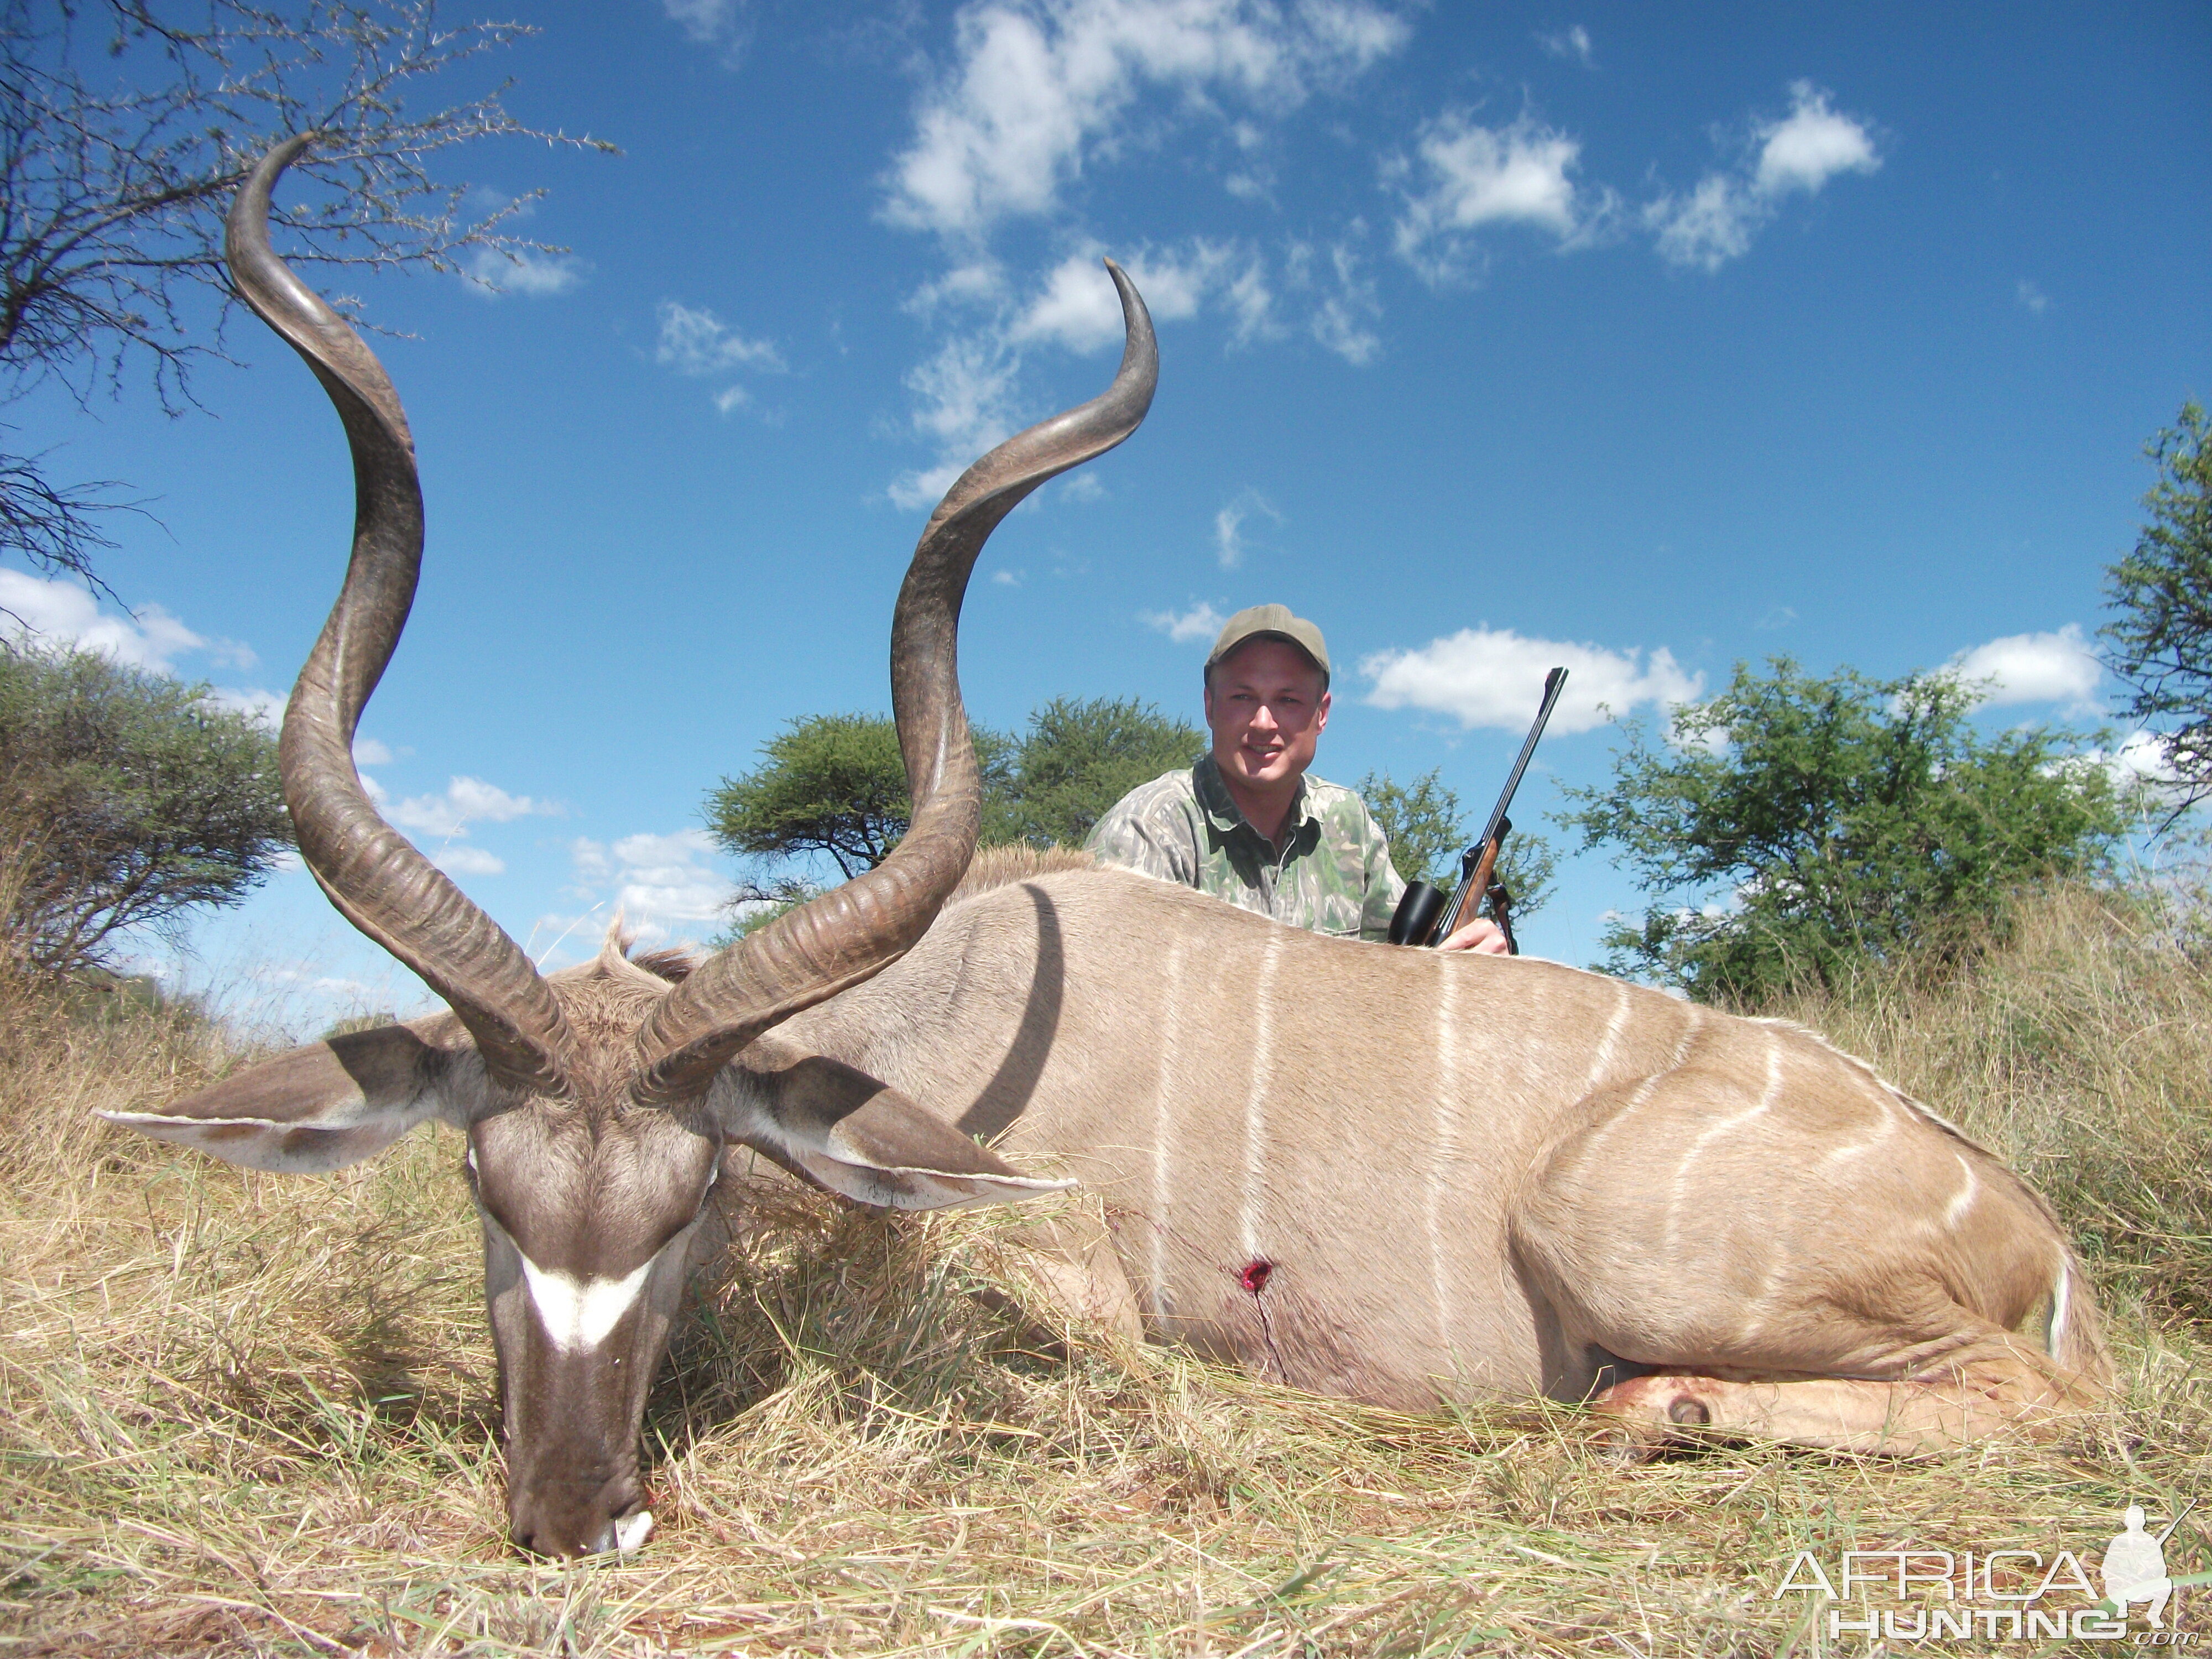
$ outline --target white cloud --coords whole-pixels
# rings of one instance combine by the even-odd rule
[[[1817,194],[1831,177],[1844,173],[1872,173],[1881,165],[1870,135],[1861,122],[1832,111],[1825,92],[1802,80],[1791,84],[1792,110],[1782,121],[1763,125],[1757,131],[1762,141],[1753,182],[1761,195],[1778,198],[1796,190]]]
[[[2116,749],[2089,748],[2051,762],[2045,773],[2060,775],[2094,769],[2103,771],[2112,786],[2124,794],[2136,795],[2145,805],[2179,806],[2191,793],[2182,782],[2172,762],[2167,735],[2139,729],[2128,735]]]
[[[709,308],[688,307],[673,301],[663,301],[657,309],[660,327],[655,360],[687,376],[713,376],[746,368],[779,373],[786,367],[778,348],[769,339],[750,339],[723,323]]]
[[[574,872],[580,880],[588,883],[602,882],[611,873],[613,866],[605,844],[587,837],[579,837],[569,844]]]
[[[1788,117],[1754,125],[1755,155],[1736,171],[1709,173],[1686,198],[1665,194],[1644,209],[1643,222],[1656,236],[1659,252],[1671,264],[1713,270],[1747,252],[1754,235],[1774,216],[1783,198],[1794,192],[1817,194],[1829,179],[1844,173],[1872,173],[1882,164],[1867,124],[1833,110],[1827,94],[1803,80],[1791,84],[1792,108]]]
[[[1563,734],[1590,730],[1646,702],[1662,708],[1698,698],[1703,689],[1703,676],[1685,674],[1668,649],[1612,651],[1591,644],[1546,641],[1484,628],[1468,629],[1413,650],[1385,650],[1362,659],[1358,672],[1375,684],[1365,702],[1383,708],[1412,708],[1453,715],[1466,727],[1487,726],[1513,732],[1525,731],[1538,706],[1545,675],[1554,665],[1566,665],[1571,675],[1549,728]]]
[[[1593,42],[1586,27],[1578,23],[1565,29],[1537,33],[1534,38],[1540,49],[1551,56],[1576,62],[1585,67],[1594,67]]]
[[[471,257],[467,271],[474,280],[468,285],[472,292],[489,299],[510,293],[538,298],[564,293],[577,284],[585,272],[581,263],[570,255],[545,253],[526,248],[477,248]]]
[[[1755,230],[1771,216],[1771,207],[1753,196],[1735,179],[1717,173],[1707,175],[1687,199],[1665,196],[1644,209],[1644,223],[1656,232],[1658,251],[1669,264],[1683,266],[1698,265],[1710,271],[1747,252]]]
[[[1139,612],[1139,619],[1148,626],[1166,635],[1174,643],[1209,642],[1218,637],[1227,619],[1208,603],[1200,601],[1184,613],[1162,612]]]
[[[1310,244],[1292,243],[1285,265],[1285,283],[1293,289],[1319,293],[1307,325],[1315,340],[1356,367],[1368,364],[1378,351],[1381,342],[1370,325],[1382,314],[1373,279],[1363,276],[1357,241],[1366,234],[1364,222],[1355,219],[1347,227],[1347,236],[1329,245],[1325,263],[1316,260]],[[1322,264],[1323,274],[1316,277],[1316,265]]]
[[[2048,295],[2032,282],[2023,276],[2016,285],[2016,296],[2019,303],[2033,315],[2043,315],[2051,304]]]
[[[611,904],[641,939],[661,939],[720,921],[738,890],[731,881],[702,862],[715,854],[715,845],[702,830],[686,830],[666,835],[635,834],[606,843],[584,837],[569,843],[574,870],[579,882],[578,896],[596,901],[595,910]],[[579,918],[542,918],[539,927],[552,926],[565,936],[579,924]]]
[[[2108,761],[2116,782],[2125,784],[2172,785],[2179,781],[2179,775],[2172,763],[2167,737],[2141,729],[2126,738]]]
[[[940,307],[949,305],[975,306],[1002,303],[1008,286],[1004,269],[995,259],[984,256],[957,265],[923,285],[906,301],[904,308],[916,315],[929,317]]]
[[[356,736],[353,746],[353,757],[356,767],[391,763],[396,757],[394,751],[387,745],[376,738]]]
[[[1217,512],[1214,523],[1217,557],[1223,570],[1239,568],[1249,549],[1243,532],[1243,525],[1256,514],[1279,526],[1285,521],[1282,514],[1255,489],[1248,487]]]
[[[443,848],[430,854],[430,861],[450,876],[494,876],[504,873],[507,868],[504,860],[481,848],[462,843]]]
[[[1016,342],[1049,340],[1080,353],[1121,343],[1125,330],[1118,295],[1096,252],[1086,251],[1063,260],[1047,276],[1042,290],[1012,323],[1008,337]],[[1226,246],[1194,237],[1182,252],[1144,252],[1121,262],[1155,322],[1182,320],[1196,314],[1204,298],[1224,286],[1233,251]]]
[[[1141,120],[1141,142],[1149,147],[1169,124],[1194,116],[1215,122],[1235,149],[1237,178],[1262,194],[1269,123],[1303,104],[1317,88],[1342,84],[1411,38],[1405,21],[1370,0],[971,0],[956,13],[952,63],[918,103],[912,135],[885,177],[884,217],[943,237],[948,269],[913,293],[907,309],[933,322],[948,308],[962,311],[907,380],[916,398],[912,428],[935,451],[934,464],[908,470],[890,483],[889,499],[908,510],[930,506],[967,465],[1015,428],[1024,349],[1045,343],[1086,354],[1113,348],[1123,337],[1119,301],[1097,258],[1105,248],[1089,237],[1061,236],[1054,264],[1031,278],[1011,277],[987,244],[991,228],[1007,217],[1055,215],[1064,186],[1089,167],[1115,159]],[[1133,276],[1156,323],[1172,323],[1218,307],[1237,347],[1284,334],[1265,255],[1249,243],[1193,236],[1173,246],[1110,249]],[[1376,352],[1374,284],[1352,277],[1317,292],[1312,331],[1327,347],[1359,363]]]
[[[704,45],[740,30],[745,9],[743,0],[662,0],[665,14],[680,26],[690,39]]]
[[[2033,702],[2064,702],[2079,710],[2092,710],[2102,667],[2078,624],[2069,623],[2056,632],[2033,633],[1999,638],[1957,653],[1945,665],[1946,672],[1966,682],[1988,682],[1989,689],[1984,702],[1990,706]]]
[[[1266,112],[1295,107],[1316,84],[1342,82],[1402,46],[1411,33],[1404,21],[1363,0],[1305,0],[1288,8],[1252,0],[975,0],[956,18],[957,65],[921,102],[913,139],[893,164],[885,213],[894,222],[951,235],[975,237],[1003,216],[1047,214],[1089,157],[1112,150],[1130,107],[1148,85],[1181,88],[1186,109],[1216,108],[1218,97],[1232,96]]]
[[[46,580],[14,569],[0,570],[0,639],[72,647],[106,657],[126,665],[172,673],[175,656],[204,653],[250,668],[255,660],[252,651],[234,642],[210,640],[196,633],[159,605],[142,605],[134,615],[115,616],[103,612],[95,597],[82,586],[64,580]]]
[[[443,794],[409,798],[391,806],[385,815],[395,825],[441,836],[465,836],[470,823],[504,823],[527,816],[562,816],[566,810],[558,804],[512,794],[478,778],[454,775]]]
[[[1265,265],[1255,255],[1225,287],[1224,298],[1234,321],[1231,337],[1233,345],[1243,346],[1256,339],[1277,337],[1281,331],[1273,317],[1273,293],[1267,283]]]
[[[898,476],[887,490],[895,505],[911,510],[932,506],[965,466],[1019,426],[1018,390],[1024,347],[1047,343],[1083,354],[1121,344],[1125,330],[1118,294],[1101,260],[1102,245],[1087,241],[1043,274],[1026,301],[1014,302],[1003,270],[993,264],[963,265],[915,293],[907,308],[927,316],[954,305],[985,313],[974,325],[946,334],[933,356],[909,371],[905,382],[918,401],[910,418],[912,429],[937,452],[937,464]],[[1156,324],[1186,319],[1216,301],[1230,313],[1237,344],[1275,331],[1261,256],[1253,248],[1194,237],[1177,248],[1139,248],[1121,262],[1142,294]],[[1081,471],[1061,486],[1060,495],[1071,501],[1097,499],[1104,488],[1095,474]]]
[[[909,511],[933,507],[967,465],[1012,432],[1013,384],[1020,360],[1000,341],[986,332],[956,334],[931,358],[908,372],[904,382],[921,401],[910,419],[915,430],[939,452],[936,466],[906,473],[892,482],[888,493],[895,505]]]
[[[1579,158],[1580,143],[1523,116],[1506,127],[1486,128],[1453,111],[1425,125],[1415,144],[1419,166],[1401,162],[1389,170],[1401,180],[1418,173],[1418,182],[1400,186],[1407,208],[1395,228],[1399,254],[1431,282],[1444,280],[1463,269],[1468,255],[1467,234],[1490,226],[1528,225],[1564,240],[1575,237],[1583,221],[1571,173]]]
[[[1120,339],[1123,331],[1121,311],[1114,285],[1101,264],[1089,255],[1077,255],[1061,262],[1047,276],[1044,289],[1015,321],[1009,334],[1016,341],[1051,340],[1078,352],[1089,352]],[[1137,284],[1150,305],[1152,295],[1146,283]],[[1188,317],[1195,304],[1187,304],[1179,314]]]
[[[722,377],[744,370],[783,373],[787,366],[775,343],[772,340],[750,338],[722,322],[711,310],[665,300],[657,309],[660,325],[655,360],[689,377]],[[726,416],[750,404],[751,395],[745,386],[732,382],[714,393],[713,401],[717,412]]]
[[[246,714],[255,724],[273,731],[280,726],[289,696],[265,689],[213,687],[204,700],[218,708]]]

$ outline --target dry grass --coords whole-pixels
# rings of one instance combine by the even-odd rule
[[[2210,1000],[2197,969],[2136,913],[2074,907],[1965,982],[1790,1012],[1820,1025],[2028,1165],[2091,1243],[2119,1334],[2127,1390],[2107,1422],[2072,1444],[1909,1465],[1729,1447],[1623,1468],[1592,1445],[1580,1413],[1522,1404],[1419,1420],[1304,1396],[1157,1351],[1121,1357],[1075,1340],[1060,1354],[975,1291],[1012,1280],[1003,1220],[991,1215],[883,1220],[787,1189],[720,1268],[648,1410],[658,1535],[639,1557],[607,1566],[540,1567],[507,1553],[476,1235],[448,1134],[418,1134],[371,1167],[319,1181],[246,1174],[96,1125],[88,1108],[153,1104],[229,1060],[218,1034],[179,1013],[64,1012],[15,994],[0,1001],[0,1654],[681,1654],[1778,1655],[1828,1651],[1802,1598],[1771,1595],[1793,1552],[1913,1543],[2092,1550],[2130,1497],[2167,1513],[2212,1474],[2205,1290]],[[2174,1570],[2201,1568],[2191,1527],[2176,1537]]]

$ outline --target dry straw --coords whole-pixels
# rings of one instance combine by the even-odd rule
[[[2212,1187],[2205,1172],[2212,1036],[2204,974],[2168,915],[2076,896],[2026,913],[2010,940],[1974,971],[1942,984],[1872,976],[1848,996],[1782,1011],[1831,1032],[2029,1170],[2082,1237],[2114,1314],[2125,1390],[2108,1418],[2068,1444],[1911,1464],[1729,1446],[1622,1467],[1575,1409],[1520,1403],[1413,1419],[1273,1388],[1164,1351],[1126,1353],[1023,1321],[1020,1259],[999,1215],[879,1218],[791,1188],[765,1188],[665,1369],[646,1420],[659,1532],[645,1552],[616,1565],[537,1566],[507,1550],[477,1242],[450,1133],[418,1134],[371,1166],[320,1180],[246,1174],[97,1125],[94,1107],[148,1108],[238,1060],[221,1034],[185,1012],[0,993],[0,1654],[748,1655],[1795,1655],[1871,1650],[1856,1636],[1832,1645],[1808,1597],[1773,1594],[1793,1553],[1893,1546],[2094,1549],[2130,1499],[2164,1515],[2212,1486],[2206,1318],[2212,1290]],[[2168,1548],[2177,1572],[2211,1566],[2192,1522]],[[1993,1651],[1981,1641],[1910,1651]]]

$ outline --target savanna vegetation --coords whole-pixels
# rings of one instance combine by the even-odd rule
[[[803,884],[808,860],[827,857],[843,879],[880,864],[908,830],[911,805],[894,722],[886,714],[835,714],[796,718],[763,746],[757,767],[721,781],[708,796],[705,814],[710,832],[722,848],[786,884]],[[1019,733],[976,726],[971,730],[983,786],[981,845],[1080,846],[1097,818],[1128,790],[1170,769],[1188,765],[1206,747],[1200,730],[1134,698],[1061,699],[1039,706]]]
[[[491,1354],[457,1137],[419,1131],[375,1163],[323,1180],[246,1173],[102,1126],[93,1109],[150,1109],[246,1056],[191,1009],[9,988],[0,1005],[0,1632],[9,1651],[62,1654],[538,1654],[1777,1655],[1827,1651],[1812,1600],[1772,1591],[1798,1548],[2100,1548],[2130,1500],[2169,1516],[2212,1480],[2212,1202],[2201,1152],[2212,1132],[2212,1007],[2206,951],[2185,908],[2068,886],[2023,904],[1990,948],[1934,975],[1903,960],[1785,1004],[2010,1157],[2051,1197],[2085,1249],[2108,1306],[2124,1381],[2111,1413],[2067,1442],[1909,1464],[1729,1446],[1623,1467],[1575,1410],[1516,1404],[1413,1419],[1284,1391],[1169,1352],[1116,1352],[1080,1333],[1036,1331],[988,1291],[1023,1286],[1003,1212],[882,1218],[785,1187],[769,1191],[737,1246],[696,1285],[700,1308],[656,1386],[647,1422],[658,1534],[641,1554],[608,1565],[550,1567],[514,1558],[505,1543]],[[2208,1565],[2193,1519],[2168,1548],[2178,1571]]]
[[[2163,1521],[2212,1483],[2212,905],[2181,883],[2119,880],[2109,855],[2123,804],[2045,734],[1980,735],[1948,682],[1814,681],[1784,665],[1737,680],[1662,749],[1632,738],[1613,789],[1585,797],[1580,828],[1641,860],[1660,919],[1620,941],[1639,965],[1709,999],[1823,1030],[2006,1158],[2050,1198],[2096,1278],[2120,1375],[2110,1407],[2047,1445],[2000,1444],[1910,1464],[1725,1443],[1625,1462],[1580,1409],[1515,1401],[1413,1417],[1297,1394],[1180,1354],[1037,1324],[1009,1212],[884,1216],[775,1180],[725,1183],[735,1238],[708,1267],[646,1413],[655,1538],[640,1554],[581,1566],[521,1560],[508,1550],[477,1230],[450,1131],[420,1131],[371,1163],[320,1180],[246,1172],[103,1125],[95,1112],[151,1110],[256,1057],[256,1043],[181,1005],[6,950],[0,975],[0,1651],[90,1656],[1146,1655],[1151,1656],[1799,1656],[1872,1649],[1827,1638],[1823,1601],[1777,1589],[1801,1550],[2072,1551],[2092,1561],[2131,1502]],[[1057,705],[986,752],[1007,839],[1067,840],[1127,785],[1108,765],[1132,732],[1161,735],[1138,777],[1188,760],[1198,735],[1136,705]],[[2118,641],[2153,691],[2211,571],[2154,544],[2115,573]],[[1422,874],[1463,834],[1457,804],[1434,774],[1403,788],[1371,780]],[[123,726],[46,776],[135,811]],[[190,697],[179,744],[263,781],[265,757]],[[2164,447],[2153,525],[2187,525],[2201,426]],[[19,769],[60,691],[33,675],[32,717],[0,729]],[[2212,1534],[2191,1521],[2166,1546],[2171,1571],[2203,1572]],[[0,878],[23,891],[34,838],[0,845]],[[1677,902],[1711,882],[1733,883],[1734,907]],[[1987,1652],[1980,1639],[1911,1650]],[[2177,1616],[2202,1629],[2195,1588]]]
[[[1846,669],[1816,678],[1783,657],[1759,671],[1739,663],[1729,685],[1711,699],[1674,708],[1663,738],[1630,720],[1607,785],[1565,791],[1574,805],[1564,821],[1628,868],[1653,903],[1643,915],[1617,922],[1606,938],[1609,970],[1668,983],[1706,1001],[1761,1001],[1808,984],[1832,988],[1875,962],[1935,961],[1978,947],[2009,917],[2013,896],[2032,884],[2103,878],[2141,808],[2070,732],[2034,726],[1986,733],[1972,718],[1984,690],[1942,672],[1876,681]]]
[[[204,908],[235,903],[258,885],[294,839],[278,785],[275,735],[250,714],[212,702],[206,689],[88,653],[46,652],[0,642],[0,959],[15,971],[57,976],[105,966],[131,929],[162,929]]]

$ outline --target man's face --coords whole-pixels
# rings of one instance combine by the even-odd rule
[[[1231,781],[1259,787],[1279,786],[1299,777],[1311,763],[1329,711],[1330,699],[1318,667],[1300,648],[1283,640],[1262,638],[1247,641],[1215,665],[1204,697],[1214,758]]]

